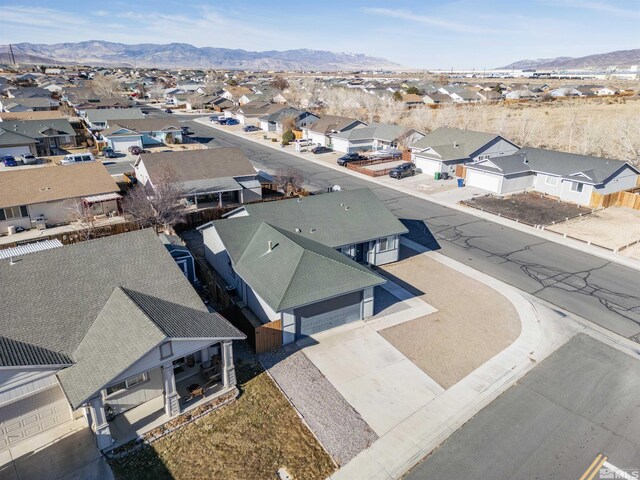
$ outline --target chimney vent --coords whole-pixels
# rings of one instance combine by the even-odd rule
[[[270,253],[273,249],[273,244],[271,240],[269,240],[268,243],[268,250]]]

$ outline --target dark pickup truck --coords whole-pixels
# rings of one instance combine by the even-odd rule
[[[356,153],[352,153],[344,155],[337,160],[337,164],[341,166],[346,166],[348,163],[353,162],[359,161],[366,160],[366,157]]]

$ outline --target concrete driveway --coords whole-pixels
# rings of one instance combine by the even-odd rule
[[[440,394],[445,390],[421,370],[387,341],[370,325],[362,321],[357,321],[313,336],[315,344],[307,346],[303,350],[305,354],[378,435],[382,435]]]
[[[11,453],[12,459],[0,467],[0,480],[82,480],[86,479],[99,480],[113,480],[113,475],[111,469],[96,447],[94,438],[89,428],[83,428],[55,441],[40,449],[29,451],[28,442],[24,442],[13,448]],[[2,454],[3,458],[10,453],[5,451]]]

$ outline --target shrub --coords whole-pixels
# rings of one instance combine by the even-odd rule
[[[282,136],[282,143],[287,142],[287,144],[292,142],[295,141],[295,135],[291,130],[287,130]]]

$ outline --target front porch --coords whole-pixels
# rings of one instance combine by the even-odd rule
[[[184,413],[210,402],[216,398],[233,390],[236,383],[231,341],[221,341],[201,347],[197,350],[177,351],[160,365],[120,380],[107,386],[100,394],[89,401],[88,414],[91,427],[95,434],[98,447],[103,451],[111,450],[131,441]]]
[[[241,187],[240,189],[216,192],[207,194],[203,194],[186,197],[187,209],[195,211],[206,209],[217,208],[239,205],[243,203],[243,193]]]
[[[119,447],[170,421],[173,417],[168,415],[165,411],[164,396],[162,395],[129,410],[115,417],[109,423],[113,443],[109,449],[114,449]],[[232,390],[234,386],[226,388],[221,381],[205,388],[205,395],[192,398],[187,389],[192,383],[201,383],[197,378],[191,377],[176,383],[181,409],[179,414],[183,414],[209,402],[219,396],[223,395]]]

